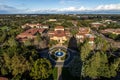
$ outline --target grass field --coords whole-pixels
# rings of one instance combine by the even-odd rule
[[[53,76],[54,80],[57,80],[57,68],[56,66],[53,70]]]

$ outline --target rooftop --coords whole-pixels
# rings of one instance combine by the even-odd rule
[[[80,27],[79,30],[78,34],[86,34],[90,33],[90,28],[86,27]]]
[[[24,32],[19,34],[20,35],[17,35],[16,39],[21,40],[19,39],[25,40],[30,37],[30,38],[34,38],[36,33],[38,32],[41,33],[46,29],[38,28],[40,29],[32,28],[34,29],[30,29]]]
[[[56,26],[55,29],[64,29],[64,27],[62,26]]]

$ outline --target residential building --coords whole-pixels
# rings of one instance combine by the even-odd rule
[[[34,24],[26,23],[26,24],[21,27],[24,28],[28,28],[26,27],[35,28],[43,28],[48,29],[49,27],[50,26],[39,24],[40,23]]]
[[[118,35],[120,35],[120,28],[116,29],[109,29],[101,30],[102,33],[110,33]]]
[[[84,42],[85,39],[88,39],[89,41],[89,43],[94,43],[94,37],[91,33],[90,35],[90,28],[86,27],[83,27],[79,28],[79,30],[77,34],[76,33],[76,37],[80,42]]]
[[[56,19],[50,19],[47,21],[52,22],[56,22],[58,20]]]
[[[91,27],[98,28],[102,26],[106,26],[102,23],[98,22],[93,22],[92,24],[91,22]]]
[[[117,21],[109,20],[104,20],[103,23],[107,23],[108,24],[113,23],[117,23]]]
[[[0,77],[0,80],[8,80],[8,78],[4,77]]]
[[[38,33],[42,34],[43,33],[45,29],[41,28],[37,29],[38,28],[35,28],[27,30],[25,32],[21,33],[18,35],[17,35],[16,39],[20,42],[24,42],[29,39],[33,40],[36,36],[37,32]]]

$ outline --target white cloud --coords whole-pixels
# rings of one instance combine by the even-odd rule
[[[120,4],[111,4],[107,5],[100,5],[95,8],[95,10],[120,10]]]
[[[110,4],[108,5],[100,5],[95,8],[87,8],[83,6],[76,8],[78,7],[71,7],[59,9],[56,11],[87,11],[85,10],[94,11],[98,10],[96,11],[103,10],[120,10],[120,4]]]
[[[82,6],[78,8],[77,7],[73,7],[63,8],[58,9],[60,8],[56,9],[52,9],[54,10],[62,12],[73,11],[84,11],[88,9]]]
[[[76,11],[76,8],[74,7],[69,7],[67,8],[57,9],[57,11]]]
[[[5,5],[0,5],[0,11],[4,11],[10,13],[57,13],[61,12],[59,13],[64,12],[76,12],[77,10],[77,12],[92,11],[98,11],[105,10],[103,11],[112,10],[116,10],[120,11],[120,3],[118,4],[114,4],[104,5],[100,5],[95,8],[87,8],[83,6],[79,7],[75,7],[73,6],[65,8],[61,8],[47,9],[17,9],[17,8]]]
[[[83,11],[88,10],[88,9],[83,6],[82,6],[77,10]]]

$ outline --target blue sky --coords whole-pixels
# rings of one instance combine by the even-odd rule
[[[8,13],[33,13],[47,11],[57,11],[55,12],[63,11],[61,12],[68,11],[81,11],[92,10],[90,11],[95,10],[120,10],[120,0],[0,0],[0,13],[4,12],[5,14],[5,12]]]

